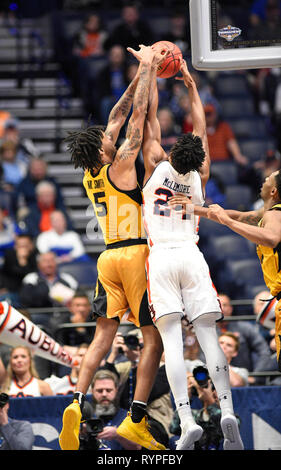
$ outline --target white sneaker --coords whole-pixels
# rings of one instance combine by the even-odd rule
[[[236,418],[233,414],[228,414],[221,418],[221,426],[224,437],[224,442],[223,446],[224,450],[244,450],[244,446],[242,440],[240,436],[238,423]]]
[[[200,439],[203,433],[203,430],[199,425],[195,424],[185,429],[183,428],[181,436],[179,440],[177,441],[176,450],[193,450],[194,448],[194,443]]]

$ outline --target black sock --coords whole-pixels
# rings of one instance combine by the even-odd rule
[[[83,407],[85,399],[85,395],[81,392],[76,392],[75,391],[73,400],[77,400],[80,406],[81,412],[83,411]]]
[[[146,414],[146,404],[133,401],[133,402],[130,409],[131,413],[131,418],[134,423],[137,423],[141,422],[141,421]]]

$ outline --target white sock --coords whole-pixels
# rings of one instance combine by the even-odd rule
[[[173,313],[164,316],[159,319],[156,324],[163,342],[165,357],[165,365],[168,381],[175,400],[176,408],[178,412],[181,424],[181,427],[194,422],[190,406],[187,387],[187,376],[183,352],[183,345],[182,330],[181,317],[179,313]]]
[[[234,414],[231,390],[229,376],[229,369],[227,361],[223,352],[219,344],[216,328],[215,314],[211,313],[197,318],[193,323],[194,329],[199,343],[204,353],[209,374],[217,392],[220,403],[221,411],[223,416],[226,414]]]

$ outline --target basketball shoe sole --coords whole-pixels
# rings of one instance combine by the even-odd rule
[[[203,429],[199,425],[195,424],[194,425],[186,429],[187,430],[183,429],[182,434],[179,440],[177,441],[176,450],[193,450],[194,446],[194,443],[200,439],[203,433]]]
[[[62,450],[78,450],[80,445],[79,440],[79,434],[81,418],[82,416],[80,406],[78,402],[74,402],[66,408],[63,414],[63,425],[62,430],[59,437],[59,443]]]
[[[230,414],[224,416],[221,420],[221,426],[224,437],[224,442],[223,446],[224,450],[244,450],[244,446],[240,435],[238,423],[236,417]]]

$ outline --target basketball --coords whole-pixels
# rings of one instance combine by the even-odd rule
[[[170,78],[177,74],[180,68],[180,61],[182,58],[182,53],[179,47],[175,44],[169,41],[158,41],[152,45],[153,48],[157,48],[162,54],[168,49],[169,51],[165,59],[158,67],[157,76],[160,78]]]

